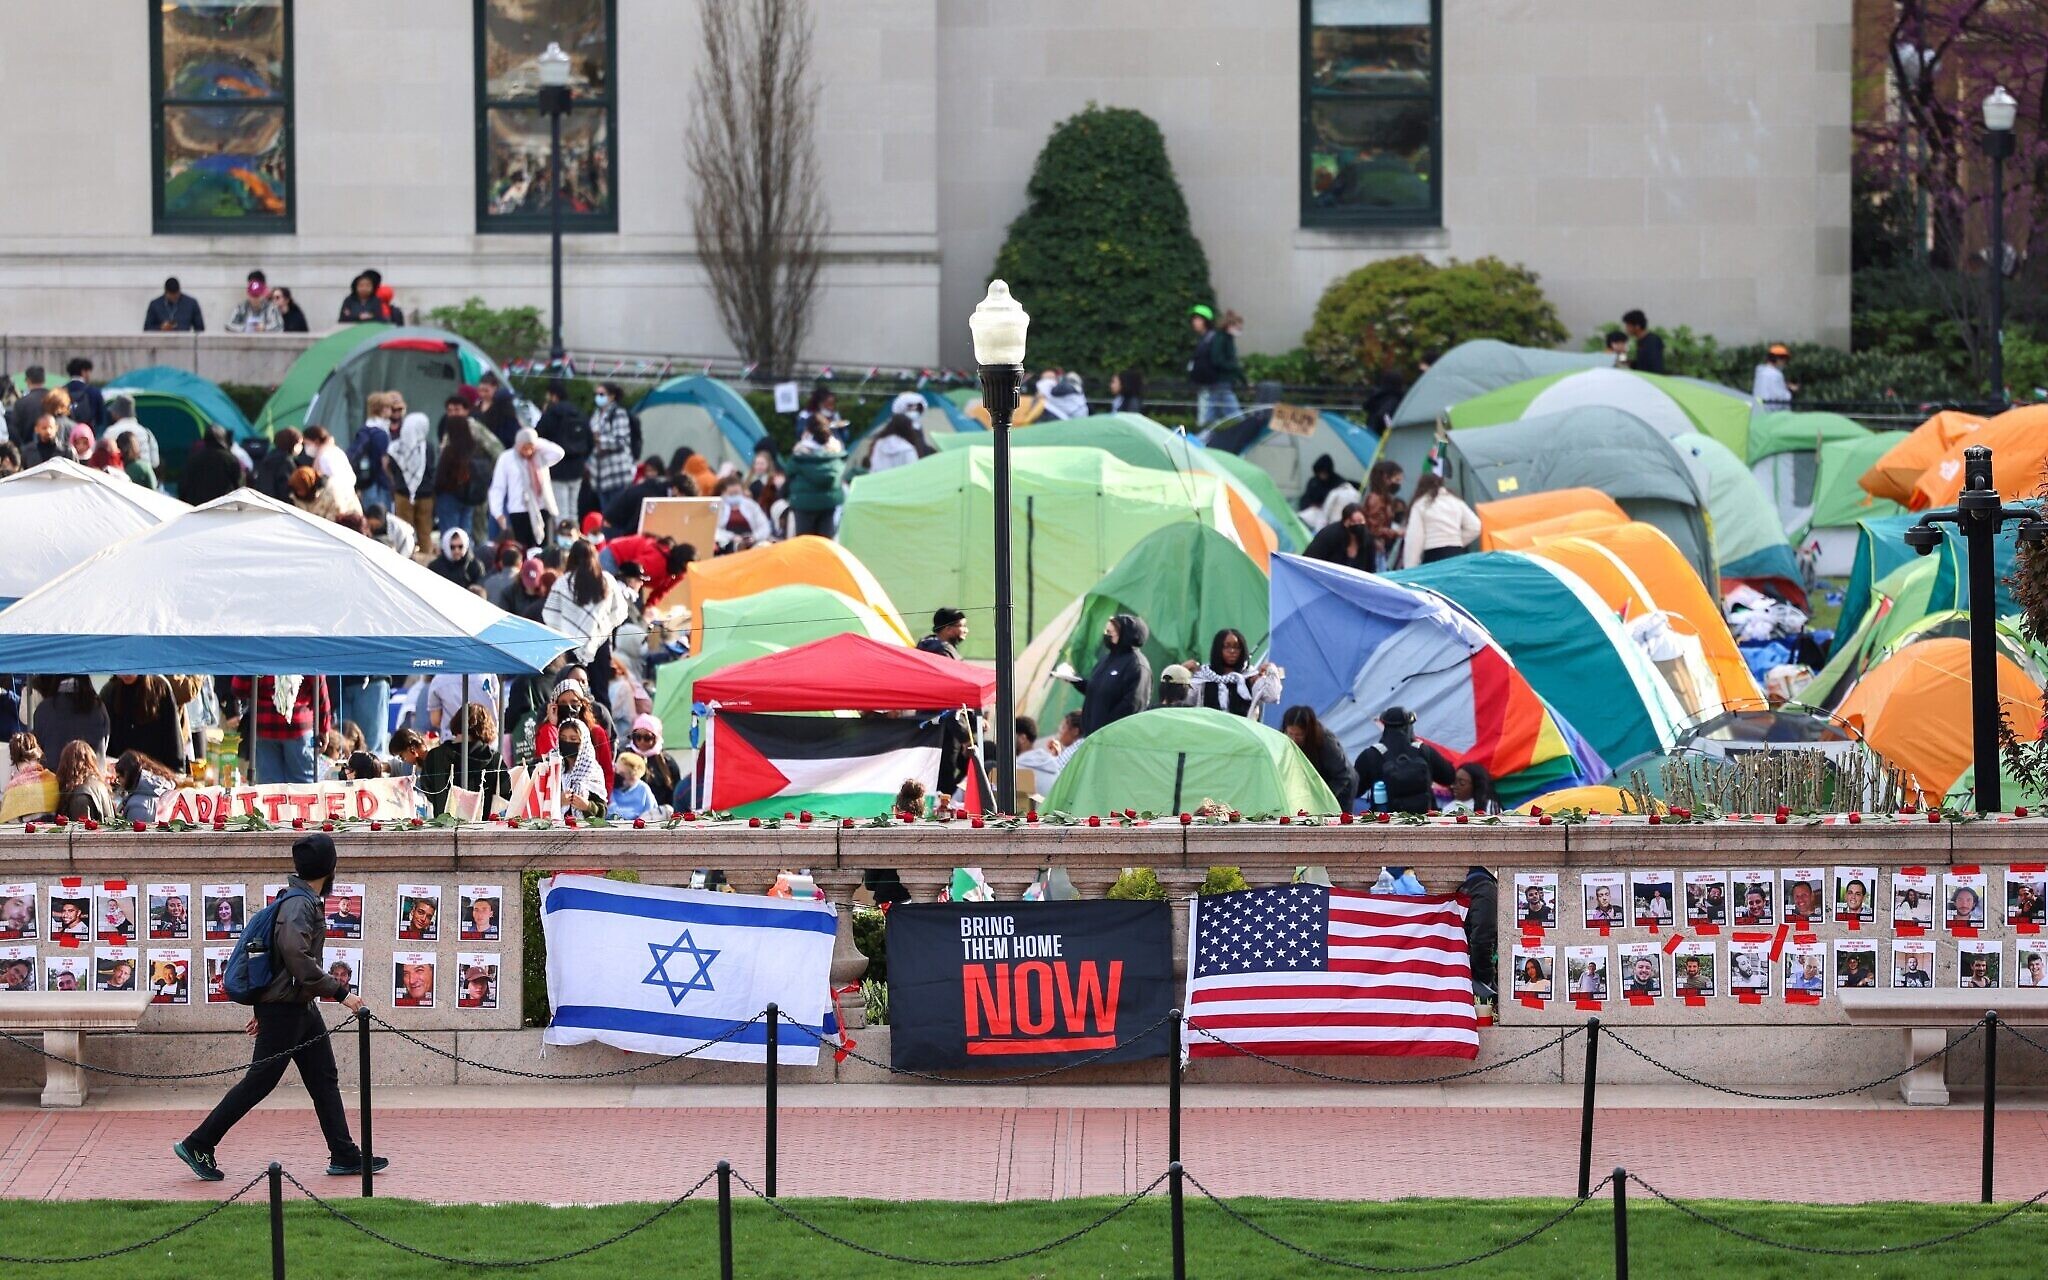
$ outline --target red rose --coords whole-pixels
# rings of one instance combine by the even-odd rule
[[[1375,815],[1377,823],[1384,824],[1390,823],[1391,819],[1391,815],[1386,812],[1380,812]]]
[[[574,813],[566,814],[564,820],[566,827],[573,829],[578,826],[577,818]]]
[[[1660,822],[1660,816],[1653,812],[1647,815],[1647,820],[1650,825],[1658,825]]]
[[[322,824],[322,830],[325,832],[331,832],[336,829],[333,822],[329,821]]]
[[[147,825],[144,821],[137,820],[132,823],[132,829],[136,832],[142,832],[146,830]]]
[[[783,816],[784,820],[794,821],[796,818],[796,813],[793,811],[786,811]]]
[[[1543,808],[1539,805],[1530,805],[1529,812],[1531,816],[1541,817],[1544,812]]]
[[[1030,825],[1035,825],[1039,823],[1040,819],[1039,815],[1035,810],[1026,815],[1026,823]]]
[[[1861,816],[1859,812],[1852,812],[1847,816],[1847,821],[1851,824],[1860,824],[1861,820]]]
[[[971,828],[976,829],[981,829],[985,826],[983,818],[977,816],[971,819]]]
[[[305,819],[301,817],[295,817],[292,821],[292,829],[297,830],[303,830],[305,826]]]
[[[1179,815],[1180,824],[1184,826],[1191,825],[1192,821],[1192,815],[1184,812]]]
[[[1135,809],[1127,808],[1123,812],[1123,816],[1129,819],[1135,819],[1137,816],[1137,812]]]
[[[369,823],[369,830],[373,831],[380,831],[382,828],[381,821],[374,820]]]
[[[646,822],[644,817],[637,817],[633,819],[633,827],[636,829],[645,829]]]
[[[748,819],[748,828],[757,829],[762,826],[762,820],[758,817],[752,817]]]
[[[1455,815],[1455,823],[1461,825],[1467,824],[1469,816],[1466,812],[1462,811]]]
[[[1087,819],[1087,825],[1090,827],[1101,827],[1101,818],[1096,815],[1090,815]]]
[[[2023,805],[2015,806],[2014,813],[2015,817],[2023,818],[2028,816],[2028,811],[2027,807]]]
[[[855,826],[855,820],[850,817],[842,818],[842,827],[849,828]]]
[[[1351,825],[1354,819],[1353,815],[1349,811],[1339,814],[1339,821],[1340,825]]]
[[[1278,819],[1279,823],[1283,825],[1290,824],[1292,820],[1291,816],[1285,815],[1281,815]]]
[[[1553,820],[1550,815],[1544,814],[1538,816],[1537,820],[1540,825],[1553,825]]]
[[[810,824],[813,820],[813,815],[811,811],[806,810],[800,812],[799,817],[801,822]]]

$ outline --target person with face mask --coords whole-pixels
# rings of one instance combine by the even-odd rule
[[[1147,709],[1151,701],[1153,680],[1149,662],[1141,650],[1150,633],[1146,623],[1135,615],[1119,613],[1106,624],[1100,641],[1106,651],[1086,678],[1074,678],[1073,683],[1083,695],[1082,730],[1084,737],[1125,717]]]
[[[590,475],[597,492],[600,507],[606,506],[631,483],[635,465],[632,416],[623,403],[623,389],[616,383],[603,383],[596,389],[590,426],[594,441],[590,462]]]
[[[481,586],[485,576],[484,568],[480,560],[471,553],[470,538],[466,530],[457,527],[443,531],[440,541],[441,553],[428,566],[432,572],[465,589]]]

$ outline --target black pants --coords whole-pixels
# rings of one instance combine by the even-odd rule
[[[186,1140],[187,1147],[200,1151],[213,1151],[230,1129],[274,1090],[283,1076],[288,1059],[278,1056],[290,1052],[289,1061],[296,1064],[311,1099],[333,1162],[352,1166],[361,1160],[360,1149],[352,1139],[339,1089],[336,1063],[318,1006],[268,1002],[253,1007],[258,1026],[252,1058],[258,1060]]]
[[[795,536],[813,535],[831,538],[834,534],[834,523],[837,512],[836,507],[819,511],[792,510],[791,515]]]
[[[1423,551],[1421,561],[1425,564],[1434,563],[1461,555],[1466,553],[1466,548],[1462,546],[1429,548]]]
[[[505,524],[508,535],[529,549],[539,549],[540,545],[538,533],[531,515],[525,512],[508,513]]]

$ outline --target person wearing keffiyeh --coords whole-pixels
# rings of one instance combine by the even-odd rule
[[[535,548],[553,527],[557,516],[556,503],[548,469],[564,458],[562,446],[540,438],[532,428],[521,428],[512,447],[501,453],[496,463],[488,498],[490,515],[523,545]]]
[[[566,817],[569,812],[602,815],[610,798],[604,772],[599,764],[588,727],[581,720],[565,719],[558,727],[556,746],[558,756],[565,764],[562,780],[562,798]]]

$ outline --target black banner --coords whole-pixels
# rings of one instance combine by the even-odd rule
[[[1100,901],[904,904],[890,910],[887,933],[892,1066],[914,1069],[1048,1067],[1109,1051],[1096,1061],[1128,1061],[1165,1056],[1174,1049],[1175,1028],[1164,1020],[1178,995],[1172,969],[1171,908],[1165,901]]]

